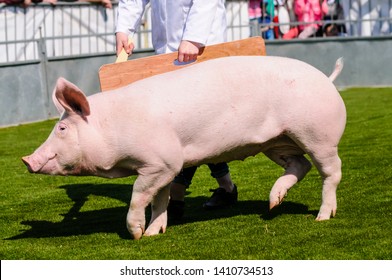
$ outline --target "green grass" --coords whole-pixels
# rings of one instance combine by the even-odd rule
[[[268,197],[271,186],[282,172],[280,168],[261,155],[239,162],[230,163],[232,176],[239,189],[239,204],[232,208],[211,212],[202,211],[201,205],[210,195],[208,189],[217,186],[206,167],[202,166],[197,172],[186,199],[186,216],[180,224],[170,224],[165,234],[136,241],[131,240],[125,226],[125,220],[132,187],[135,177],[111,180],[93,177],[59,177],[29,174],[19,157],[30,153],[46,139],[55,121],[51,121],[0,129],[0,259],[244,259],[392,259],[392,185],[391,180],[392,168],[392,88],[376,89],[350,89],[342,92],[348,112],[348,120],[346,130],[340,145],[340,153],[343,163],[343,179],[338,189],[338,210],[336,218],[323,222],[314,221],[321,202],[321,181],[314,167],[305,179],[293,188],[282,205],[270,214],[268,210]]]

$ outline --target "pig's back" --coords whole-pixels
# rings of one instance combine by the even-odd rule
[[[193,65],[174,71],[141,80],[109,93],[110,102],[119,109],[133,114],[162,120],[166,119],[180,126],[198,119],[200,124],[210,119],[223,120],[228,119],[244,121],[253,120],[255,112],[259,112],[259,124],[264,122],[264,116],[279,116],[279,121],[283,122],[307,116],[320,115],[323,111],[327,114],[331,114],[330,109],[341,106],[342,101],[338,92],[330,80],[323,73],[311,66],[301,61],[281,57],[261,56],[235,56],[211,60]],[[104,103],[107,106],[106,99]]]
[[[308,88],[324,86],[328,84],[330,89],[332,84],[324,74],[310,65],[298,60],[280,57],[264,56],[235,56],[215,59],[193,65],[174,71],[141,80],[131,85],[133,92],[156,96],[182,98],[189,100],[200,97],[200,95],[207,95],[203,98],[210,96],[219,97],[223,87],[226,91],[226,95],[239,98],[250,91],[257,95],[263,96],[265,92],[274,93],[274,96],[282,94],[290,96],[294,92],[281,91],[284,88],[301,91],[302,96],[306,93]],[[319,97],[326,91],[319,91],[318,96]]]
[[[340,98],[334,86],[325,74],[305,63],[297,60],[279,57],[257,56],[239,57],[222,58],[211,60],[174,71],[148,78],[130,85],[125,94],[129,95],[143,103],[162,108],[176,108],[186,110],[196,110],[200,106],[204,107],[209,106],[213,108],[243,104],[247,106],[261,106],[267,101],[270,105],[279,101],[280,107],[286,106],[291,107],[298,103],[298,99],[303,100],[302,105],[307,103],[328,101],[334,98]]]
[[[324,74],[315,68],[301,61],[281,57],[261,56],[235,56],[211,60],[193,65],[174,71],[141,80],[109,93],[111,102],[120,104],[122,106],[131,106],[133,110],[138,109],[137,103],[143,112],[150,111],[155,114],[164,113],[168,111],[176,115],[181,114],[185,115],[203,108],[204,112],[209,112],[212,116],[215,111],[221,113],[230,107],[250,111],[255,111],[251,108],[256,106],[259,110],[284,109],[295,112],[308,105],[314,107],[315,102],[327,104],[334,101],[341,102],[340,96],[333,84]]]

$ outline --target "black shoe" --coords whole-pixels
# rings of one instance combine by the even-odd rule
[[[185,202],[183,201],[175,200],[171,200],[170,198],[167,210],[168,217],[173,219],[175,220],[179,220],[183,217],[184,213]]]
[[[213,193],[210,199],[205,203],[204,202],[203,208],[209,210],[221,208],[228,206],[234,205],[237,201],[238,199],[238,194],[236,185],[234,185],[234,188],[232,192],[226,192],[226,190],[222,188],[213,189],[209,190]]]

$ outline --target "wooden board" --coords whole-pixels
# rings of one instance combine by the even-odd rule
[[[176,52],[167,54],[157,55],[116,63],[103,65],[99,71],[99,78],[102,91],[112,90],[129,84],[138,80],[159,74],[179,69],[191,65],[211,59],[228,56],[255,55],[266,55],[264,40],[260,37],[251,37],[251,38],[229,42],[207,46],[201,50],[197,60],[191,63],[179,64],[177,60],[178,53]]]

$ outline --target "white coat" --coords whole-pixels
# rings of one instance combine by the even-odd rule
[[[177,51],[180,43],[183,40],[191,41],[206,45],[221,43],[226,41],[226,19],[225,0],[120,0],[118,7],[118,15],[116,28],[116,32],[122,32],[132,36],[139,27],[146,5],[151,3],[152,39],[153,46],[157,54],[172,52]]]

